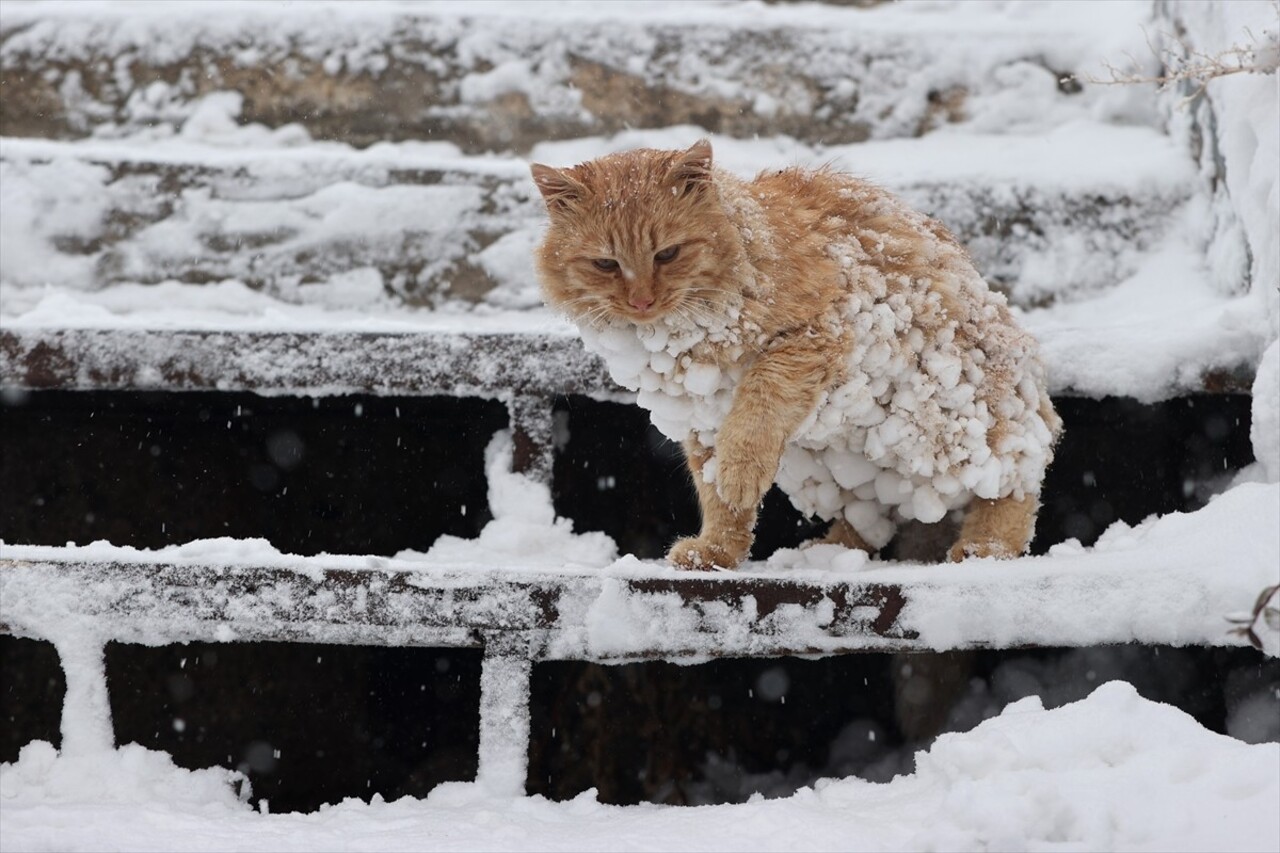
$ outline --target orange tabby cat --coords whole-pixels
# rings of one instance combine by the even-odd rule
[[[767,171],[748,183],[712,165],[711,145],[704,140],[683,151],[635,150],[560,170],[537,164],[531,170],[549,211],[551,225],[535,258],[546,300],[578,323],[585,345],[602,356],[616,381],[634,390],[661,432],[683,444],[702,508],[702,532],[674,544],[668,559],[685,568],[734,567],[748,555],[759,502],[775,480],[802,512],[834,521],[828,540],[871,551],[884,546],[904,518],[936,523],[951,512],[966,513],[950,557],[1024,554],[1032,537],[1041,483],[1062,426],[1048,397],[1036,344],[1014,321],[1002,296],[989,290],[963,250],[944,228],[882,189],[829,169]]]

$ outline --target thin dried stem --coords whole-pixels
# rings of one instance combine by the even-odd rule
[[[1108,77],[1090,75],[1084,78],[1087,83],[1102,85],[1154,84],[1162,91],[1179,84],[1195,85],[1193,89],[1179,101],[1178,108],[1183,108],[1202,96],[1211,80],[1238,74],[1269,74],[1280,68],[1280,51],[1276,45],[1276,31],[1266,32],[1260,37],[1247,27],[1244,31],[1246,42],[1234,44],[1213,54],[1193,47],[1182,36],[1164,31],[1159,32],[1163,44],[1154,44],[1150,35],[1144,27],[1144,36],[1151,52],[1161,63],[1164,73],[1153,75],[1143,73],[1142,64],[1130,54],[1125,54],[1130,63],[1128,68],[1122,68],[1105,61],[1103,65]],[[1280,3],[1273,3],[1277,8],[1280,17]]]

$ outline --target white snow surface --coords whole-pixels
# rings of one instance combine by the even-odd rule
[[[901,628],[918,632],[921,647],[942,651],[960,647],[1075,646],[1126,643],[1241,645],[1226,618],[1248,612],[1262,588],[1280,582],[1280,483],[1243,482],[1215,497],[1199,511],[1152,517],[1135,527],[1117,521],[1088,549],[1072,540],[1053,547],[1048,555],[1007,560],[972,559],[960,564],[928,565],[872,560],[834,545],[778,551],[767,562],[748,562],[731,575],[817,583],[844,582],[902,585],[908,602],[898,621]],[[601,533],[572,534],[566,521],[554,521],[543,487],[520,484],[513,474],[497,485],[499,504],[518,497],[521,508],[501,510],[476,541],[448,540],[424,554],[407,551],[393,558],[356,555],[298,556],[280,553],[265,540],[214,539],[150,550],[96,543],[58,547],[0,544],[0,558],[38,563],[122,563],[220,567],[244,566],[291,569],[315,577],[317,569],[421,572],[424,585],[478,584],[550,570],[574,592],[562,602],[559,631],[551,641],[552,657],[610,658],[631,650],[673,651],[705,658],[727,643],[739,653],[752,648],[744,633],[756,620],[754,611],[728,608],[703,613],[696,630],[676,593],[628,596],[620,580],[685,576],[664,562],[616,556],[615,544]],[[0,616],[34,635],[70,640],[87,630],[101,641],[114,625],[80,626],[84,589],[48,581],[13,581],[0,599]],[[151,623],[114,626],[152,644],[172,641],[169,632],[193,628],[183,612],[158,604]],[[818,627],[822,620],[779,615],[774,632],[792,631],[796,647],[828,648],[832,640]],[[1280,655],[1280,631],[1258,624],[1266,653]],[[505,439],[491,445],[491,459],[500,458]]]
[[[230,770],[180,770],[164,756],[132,745],[86,758],[61,757],[43,741],[27,745],[16,763],[0,765],[0,845],[6,850],[129,851],[284,850],[406,851],[415,850],[977,850],[1274,851],[1280,844],[1280,743],[1250,745],[1210,732],[1176,708],[1143,699],[1127,682],[1107,682],[1081,701],[1046,711],[1036,696],[1016,702],[967,733],[941,735],[928,751],[917,754],[916,771],[880,785],[853,778],[825,779],[786,798],[691,808],[656,806],[619,807],[600,804],[590,790],[568,802],[496,796],[469,782],[438,786],[425,800],[348,800],[311,814],[260,814],[239,802],[229,789]]]
[[[1280,71],[1266,74],[1248,73],[1220,76],[1209,81],[1205,92],[1212,112],[1217,146],[1205,150],[1220,157],[1226,193],[1219,192],[1215,200],[1229,209],[1213,213],[1226,222],[1217,222],[1209,255],[1227,266],[1230,261],[1245,268],[1264,301],[1264,311],[1274,335],[1280,335],[1280,239],[1280,137]],[[1273,2],[1229,2],[1209,4],[1183,0],[1169,9],[1183,21],[1186,41],[1200,53],[1213,57],[1232,47],[1245,47],[1254,51],[1256,64],[1275,63],[1280,54],[1280,11]],[[1249,249],[1247,259],[1233,257],[1233,245],[1241,236]],[[1174,120],[1172,129],[1176,137],[1185,128],[1185,122]]]
[[[1209,732],[1178,710],[1141,699],[1128,685],[1112,682],[1076,704],[1046,711],[1031,697],[967,733],[944,735],[918,759],[916,772],[881,785],[850,779],[825,780],[784,799],[695,808],[606,806],[589,792],[568,803],[498,797],[470,784],[444,784],[424,800],[344,802],[311,815],[257,815],[231,790],[237,775],[225,769],[187,770],[137,745],[60,754],[38,741],[0,769],[0,848],[7,850],[464,850],[589,849],[792,850],[1280,850],[1280,745],[1248,745]],[[1045,557],[934,566],[886,563],[830,545],[783,552],[739,570],[745,576],[900,583],[910,590],[902,620],[938,650],[979,643],[1236,643],[1223,616],[1247,610],[1261,588],[1280,579],[1280,284],[1279,77],[1237,74],[1211,83],[1230,198],[1186,203],[1154,245],[1121,260],[1122,276],[1023,313],[1022,320],[1040,341],[1053,389],[1156,399],[1197,384],[1200,374],[1222,363],[1260,363],[1254,389],[1252,442],[1266,483],[1242,482],[1195,512],[1112,526],[1092,548],[1064,542]],[[974,33],[994,45],[965,120],[922,138],[824,148],[781,137],[745,141],[713,136],[718,162],[736,172],[826,160],[905,192],[921,179],[1033,185],[1075,192],[1106,186],[1181,202],[1196,179],[1191,161],[1157,131],[1154,102],[1140,86],[1090,90],[1076,101],[1056,97],[1051,73],[1034,63],[1009,63],[1010,47],[1041,50],[1057,68],[1146,51],[1138,27],[1151,8],[1142,2],[1092,4],[1084,16],[1075,2],[1013,3],[934,0],[863,10],[754,3],[441,2],[321,3],[305,19],[294,4],[206,2],[183,11],[161,3],[7,2],[0,10],[5,28],[38,25],[11,38],[70,56],[87,46],[140,48],[151,60],[177,59],[199,38],[233,41],[248,27],[287,48],[377,73],[393,16],[529,17],[559,25],[580,20],[755,27],[795,21],[817,28],[861,27],[870,39],[908,30],[934,46]],[[32,174],[10,165],[0,185],[0,326],[21,327],[415,331],[483,330],[573,334],[567,323],[537,308],[527,254],[537,232],[520,226],[484,251],[444,246],[506,284],[483,309],[412,310],[389,299],[377,270],[357,267],[284,295],[260,292],[235,277],[208,285],[127,282],[94,290],[90,256],[53,251],[53,237],[92,238],[106,211],[101,169],[90,158],[243,164],[285,181],[353,162],[368,175],[404,165],[504,177],[525,176],[526,163],[505,157],[464,157],[450,144],[399,143],[362,150],[312,141],[300,126],[272,129],[237,124],[234,96],[221,92],[195,105],[175,105],[161,86],[130,101],[132,117],[174,120],[182,129],[78,144],[0,140],[6,161],[48,155],[54,166]],[[279,566],[311,573],[319,560],[334,567],[504,574],[512,563],[602,582],[597,595],[582,602],[582,631],[562,641],[587,655],[654,641],[652,612],[621,594],[616,578],[672,576],[673,568],[623,557],[603,534],[577,534],[552,511],[545,489],[508,474],[510,439],[500,434],[486,455],[494,520],[474,542],[443,538],[427,554],[306,558],[282,554],[264,540],[207,540],[153,551],[94,544],[53,549],[0,543],[3,559]],[[376,214],[447,199],[451,213],[466,217],[474,200],[466,191],[399,198],[350,187],[297,225],[301,249],[355,234],[378,239],[397,222],[342,220],[342,202],[361,200]],[[540,145],[530,159],[563,166],[634,146],[685,147],[702,132],[692,128],[664,128]],[[1271,25],[1272,3],[1181,3],[1207,49]],[[463,80],[464,101],[525,89],[536,105],[552,95],[517,62]],[[1066,264],[1102,269],[1097,254],[1066,239],[1026,274],[1033,286]],[[482,27],[471,29],[472,49],[484,55],[494,47]],[[1280,633],[1259,625],[1268,654],[1280,654]],[[197,213],[223,216],[230,208],[198,199]],[[275,222],[294,214],[263,207]],[[175,251],[160,233],[152,245]]]

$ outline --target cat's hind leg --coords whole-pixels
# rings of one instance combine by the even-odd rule
[[[891,507],[874,500],[859,498],[854,493],[844,492],[845,502],[843,513],[843,519],[854,536],[863,543],[860,547],[872,554],[885,547],[893,538],[897,531],[897,526],[891,517]]]
[[[846,548],[853,548],[870,553],[876,552],[876,548],[869,546],[867,542],[849,522],[844,519],[837,519],[831,523],[831,529],[827,529],[827,534],[817,539],[813,539],[813,544],[837,544]]]
[[[698,536],[678,539],[668,552],[667,559],[678,567],[686,569],[705,570],[716,568],[734,568],[746,557],[752,544],[756,512],[754,508],[748,511],[739,511],[729,506],[718,493],[715,484],[706,482],[703,476],[703,467],[712,455],[712,451],[693,441],[687,441],[684,446],[687,462],[698,495],[701,514],[701,530]]]
[[[837,517],[832,523],[829,529],[824,536],[812,540],[812,544],[835,544],[850,549],[861,550],[872,555],[877,549],[867,543],[852,525],[844,517]]]
[[[1038,496],[1028,495],[1021,498],[1008,497],[991,500],[976,498],[969,504],[957,541],[949,550],[950,561],[958,562],[968,557],[987,557],[1010,558],[1019,556],[1027,552],[1032,538],[1039,506]]]

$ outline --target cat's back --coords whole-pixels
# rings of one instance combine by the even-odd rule
[[[973,267],[964,248],[940,222],[916,210],[897,195],[869,181],[829,166],[816,169],[792,168],[762,172],[750,183],[751,191],[760,202],[774,229],[799,250],[830,253],[831,246],[856,239],[861,262],[880,265],[887,272],[900,272],[913,276],[935,277],[938,273],[969,272]],[[821,235],[821,243],[797,239],[806,234]]]

